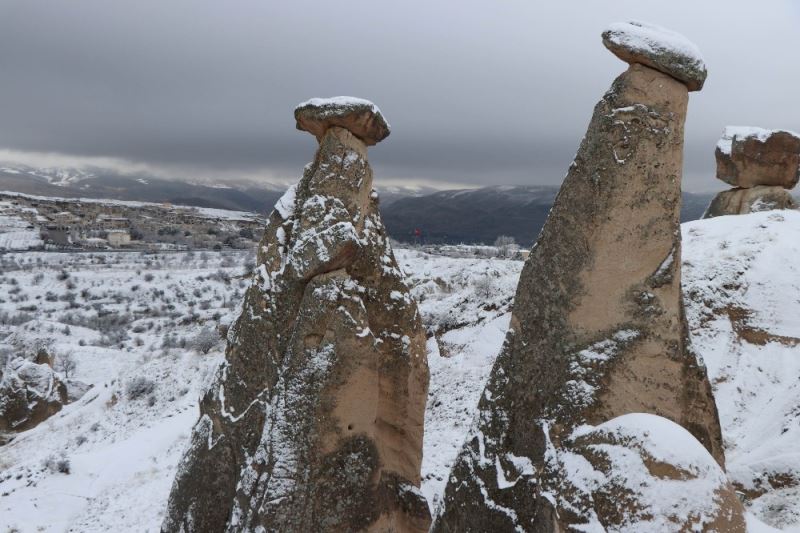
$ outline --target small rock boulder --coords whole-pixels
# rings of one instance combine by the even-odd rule
[[[320,141],[328,129],[333,126],[339,126],[349,131],[368,146],[374,145],[387,137],[390,133],[389,125],[376,105],[367,100],[351,97],[341,96],[329,98],[313,98],[297,106],[294,112],[297,129],[311,133]]]
[[[556,531],[670,531],[681,532],[704,531],[746,532],[746,526],[743,507],[722,469],[701,443],[684,428],[665,418],[646,413],[632,413],[617,417],[599,425],[578,427],[558,448],[548,440],[543,495],[555,502],[558,510]]]
[[[704,215],[703,219],[726,215],[736,215],[764,211],[782,209],[795,209],[799,207],[789,191],[779,186],[756,186],[752,188],[736,188],[720,192],[714,197]]]
[[[697,47],[685,37],[673,31],[648,23],[637,21],[613,23],[602,33],[603,44],[620,59],[626,62],[643,64],[675,78],[684,83],[690,91],[701,91],[707,75],[707,70],[703,59]]]
[[[67,388],[48,364],[38,364],[18,356],[7,364],[0,377],[0,431],[23,431],[34,427],[59,411],[68,401]]]
[[[768,186],[780,186],[787,189],[793,188],[800,178],[800,134],[781,130],[770,130],[752,127],[736,127],[730,126],[725,128],[724,132],[716,147],[715,154],[717,165],[717,178],[735,187],[749,188],[761,185]]]

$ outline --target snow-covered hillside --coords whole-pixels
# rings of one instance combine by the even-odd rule
[[[20,217],[18,212],[19,206],[12,206],[10,202],[4,201],[0,201],[0,251],[10,251],[27,250],[39,247],[43,245],[38,229],[31,226],[29,222]]]
[[[156,254],[120,253],[64,254],[31,252],[0,255],[0,354],[28,353],[45,344],[57,358],[69,353],[78,363],[72,378],[94,385],[85,396],[35,428],[20,434],[0,449],[0,531],[157,531],[175,468],[197,414],[197,398],[222,354],[224,343],[210,334],[233,319],[247,281],[241,275],[252,258],[244,253]],[[751,528],[756,531],[759,519],[788,531],[800,531],[800,407],[800,291],[795,260],[800,254],[800,212],[773,212],[700,221],[684,225],[684,291],[694,347],[709,367],[724,428],[729,475],[749,502]],[[429,332],[428,350],[431,375],[425,431],[422,490],[432,507],[438,504],[452,462],[471,422],[477,401],[508,327],[512,301],[522,262],[503,259],[452,257],[410,249],[396,250]],[[59,472],[66,459],[69,473]]]
[[[708,368],[722,424],[728,475],[745,498],[751,512],[775,527],[791,527],[800,532],[800,265],[800,211],[772,211],[740,216],[729,216],[688,223],[683,226],[684,243],[683,272],[684,293],[694,349],[703,357]]]

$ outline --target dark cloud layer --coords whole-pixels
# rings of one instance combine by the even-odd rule
[[[292,108],[312,96],[355,95],[375,100],[393,125],[393,135],[375,149],[372,157],[381,178],[467,183],[559,183],[577,147],[594,105],[624,65],[602,47],[599,34],[608,22],[633,18],[647,20],[682,32],[700,46],[711,72],[705,90],[692,94],[687,125],[686,177],[688,189],[713,189],[713,146],[726,123],[800,130],[800,106],[796,105],[800,74],[792,58],[800,47],[800,9],[792,0],[755,2],[733,1],[678,1],[654,3],[637,0],[593,2],[475,1],[314,1],[80,0],[73,2],[6,0],[0,2],[0,147],[5,149],[119,158],[147,165],[199,169],[222,176],[242,173],[289,177],[297,175],[313,151],[314,139],[294,130]]]

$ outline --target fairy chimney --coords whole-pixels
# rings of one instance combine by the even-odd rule
[[[439,532],[474,531],[566,531],[589,526],[594,517],[611,526],[610,510],[588,502],[585,507],[572,510],[558,492],[558,481],[572,465],[552,468],[553,451],[563,450],[578,428],[598,425],[630,413],[650,413],[684,427],[721,466],[724,461],[719,421],[706,371],[689,346],[681,296],[681,237],[679,224],[684,125],[689,91],[701,88],[707,71],[694,45],[674,32],[643,23],[613,24],[603,35],[604,45],[630,65],[598,103],[586,133],[545,224],[525,264],[518,285],[510,327],[479,404],[474,424],[454,465],[432,530]]]
[[[320,142],[313,162],[306,166],[303,176],[276,204],[259,247],[256,272],[244,299],[242,312],[228,336],[226,356],[200,405],[200,415],[172,488],[162,531],[427,531],[431,520],[426,502],[419,491],[424,412],[428,383],[425,336],[416,304],[411,297],[383,228],[366,149],[389,135],[389,128],[377,106],[365,100],[340,97],[311,100],[295,108],[297,128],[312,133]]]

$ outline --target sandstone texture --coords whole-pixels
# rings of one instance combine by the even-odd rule
[[[66,385],[62,382],[47,362],[38,363],[21,357],[10,360],[4,369],[0,367],[0,431],[16,432],[31,429],[62,409],[69,401]]]
[[[706,371],[689,346],[680,281],[681,248],[679,219],[684,127],[689,90],[684,81],[634,61],[596,106],[590,124],[545,225],[524,266],[516,293],[510,328],[479,403],[478,413],[463,448],[455,462],[432,531],[528,531],[539,532],[587,530],[595,521],[609,528],[620,520],[615,509],[590,501],[582,508],[572,508],[557,486],[571,464],[553,468],[552,453],[567,448],[577,429],[585,425],[601,427],[606,422],[629,413],[651,413],[684,427],[722,467],[724,460],[719,421]],[[624,477],[625,469],[611,467],[606,475]]]
[[[743,506],[721,467],[701,444],[682,427],[664,418],[649,414],[637,413],[620,416],[597,426],[581,426],[557,447],[548,442],[545,467],[547,484],[542,492],[559,505],[560,522],[581,523],[584,531],[658,531],[681,532],[710,531],[732,533],[744,533],[746,529]]]
[[[794,188],[800,178],[800,134],[781,130],[766,130],[761,128],[728,126],[725,130],[715,150],[717,169],[716,177],[726,183],[739,188],[749,188],[759,186],[778,186],[788,189]]]
[[[369,101],[352,97],[335,97],[331,98],[315,98],[302,103],[295,109],[296,126],[298,130],[307,131],[316,137],[319,142],[330,127],[336,126],[345,128],[368,146],[374,145],[387,137],[390,133],[389,125],[376,105]]]
[[[736,188],[718,193],[712,200],[702,218],[712,218],[717,216],[745,214],[762,211],[786,209],[797,209],[797,204],[790,192],[780,186],[757,186],[750,188]]]
[[[426,531],[431,523],[427,503],[419,491],[424,412],[428,383],[425,336],[415,301],[411,298],[381,222],[364,138],[376,141],[388,134],[368,134],[356,127],[357,134],[341,126],[350,113],[372,113],[373,105],[358,108],[333,103],[298,107],[298,122],[321,139],[314,161],[306,167],[302,179],[274,206],[258,255],[256,274],[245,296],[241,314],[229,333],[226,357],[201,404],[201,412],[171,491],[163,531],[270,531],[293,532],[330,531]],[[323,132],[321,119],[306,120],[323,108],[331,121]],[[378,113],[369,120],[385,123]]]
[[[683,36],[670,30],[646,22],[632,21],[631,22],[611,24],[602,34],[603,44],[613,53],[625,62],[643,64],[682,81],[691,92],[701,90],[707,76],[707,71],[703,58],[695,45]]]

